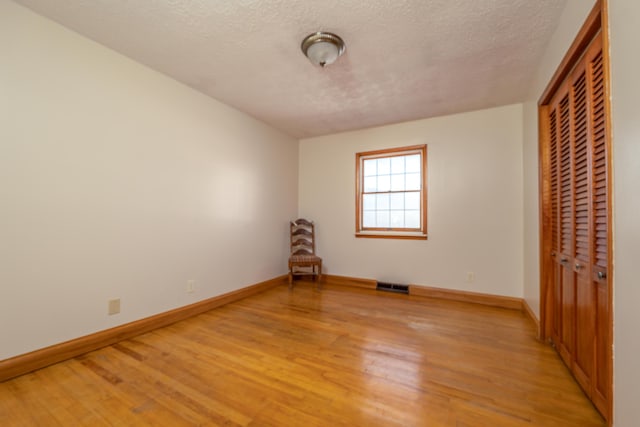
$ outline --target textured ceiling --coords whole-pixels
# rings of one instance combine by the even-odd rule
[[[182,0],[15,0],[20,3],[86,36],[296,137],[308,137],[508,104],[524,101],[539,59],[556,26],[566,0]],[[336,63],[323,69],[312,65],[300,52],[300,43],[307,34],[320,30],[335,32],[345,40],[347,51]]]

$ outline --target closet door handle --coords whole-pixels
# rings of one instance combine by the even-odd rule
[[[606,278],[607,277],[606,272],[600,271],[597,274],[598,279],[600,279],[601,280]]]
[[[560,261],[560,263],[564,265],[565,264],[567,264],[568,260],[567,258],[561,258]]]
[[[575,263],[575,266],[576,270],[579,270],[583,268],[583,265],[579,263]]]

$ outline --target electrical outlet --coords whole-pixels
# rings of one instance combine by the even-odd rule
[[[120,300],[119,298],[117,299],[113,299],[108,301],[108,315],[112,315],[120,313]]]
[[[194,293],[196,290],[196,281],[194,280],[188,280],[186,284],[186,292],[189,293]]]
[[[467,277],[466,282],[469,283],[473,283],[475,280],[475,272],[467,272]]]

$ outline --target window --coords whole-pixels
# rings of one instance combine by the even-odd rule
[[[427,239],[426,218],[426,145],[414,146],[359,153],[356,154],[356,237],[382,237],[420,239]]]

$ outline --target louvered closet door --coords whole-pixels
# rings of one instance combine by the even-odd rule
[[[550,208],[550,215],[551,252],[550,256],[552,260],[549,274],[552,297],[555,302],[552,307],[553,312],[552,315],[551,336],[552,342],[558,346],[561,341],[562,329],[562,282],[560,279],[560,273],[559,256],[560,248],[559,231],[560,227],[559,214],[559,179],[560,175],[559,170],[559,148],[558,109],[557,103],[550,106],[548,119],[550,140],[549,153],[550,160],[549,165],[550,186],[549,190]]]
[[[609,289],[607,280],[609,260],[609,232],[608,228],[609,202],[608,163],[605,98],[604,73],[601,38],[597,37],[586,53],[587,69],[589,80],[590,103],[589,107],[591,139],[590,154],[591,158],[590,183],[591,212],[590,223],[590,275],[588,279],[593,293],[594,337],[594,371],[592,375],[592,400],[601,412],[605,413],[608,406],[611,352],[608,346],[610,317],[609,306]]]
[[[552,300],[551,338],[562,358],[587,394],[603,414],[607,414],[611,354],[608,346],[610,318],[607,270],[609,263],[609,202],[608,163],[604,74],[601,39],[599,33],[548,104],[549,142],[548,158],[549,170],[548,207],[551,264],[550,281]]]
[[[573,232],[574,240],[573,253],[574,257],[572,264],[567,267],[572,270],[575,287],[575,305],[576,309],[575,330],[574,373],[578,381],[585,390],[591,390],[591,380],[594,369],[594,339],[596,315],[594,302],[595,294],[590,278],[590,219],[591,203],[589,183],[589,175],[591,156],[589,152],[592,145],[589,124],[590,120],[589,107],[587,69],[584,58],[577,66],[570,79],[572,123],[573,179],[574,192],[573,197]]]
[[[540,134],[541,207],[541,337],[550,339],[579,384],[607,420],[611,422],[612,408],[612,285],[611,214],[610,149],[610,108],[608,84],[606,34],[602,30],[606,17],[606,1],[598,0],[541,98],[539,104],[540,124],[547,127]]]
[[[574,254],[574,200],[573,153],[571,125],[570,94],[565,86],[557,95],[557,103],[554,108],[557,117],[555,131],[557,139],[557,154],[558,196],[557,213],[558,217],[553,219],[558,225],[558,244],[559,250],[555,257],[557,273],[555,286],[557,290],[556,305],[554,310],[557,314],[559,326],[559,334],[555,343],[558,350],[565,363],[570,366],[573,360],[575,341],[575,284],[572,266]]]

